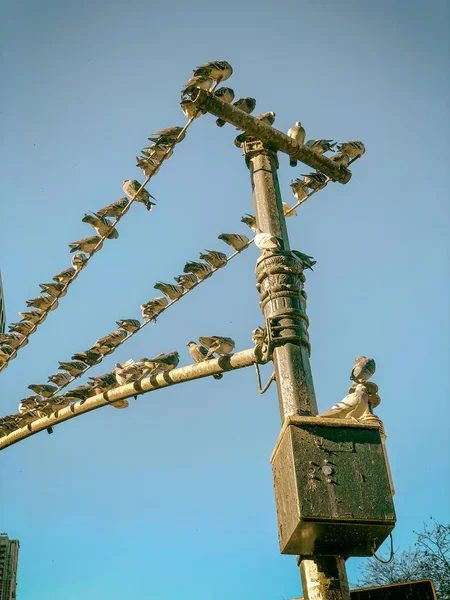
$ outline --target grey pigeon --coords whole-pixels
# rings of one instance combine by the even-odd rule
[[[272,126],[275,120],[276,114],[272,111],[263,113],[254,117],[256,120],[260,121],[266,125]],[[247,134],[248,133],[243,132],[237,136],[234,142],[236,146],[241,147],[244,142],[248,142],[256,139],[252,137]]]
[[[56,282],[64,284],[69,282],[72,279],[76,272],[76,269],[73,267],[69,267],[69,268],[54,276],[53,279]]]
[[[74,377],[76,377],[81,374],[87,369],[88,365],[80,361],[70,361],[62,362],[58,361],[60,369],[64,370]]]
[[[140,321],[136,319],[125,319],[117,321],[116,320],[116,324],[121,328],[128,332],[133,333],[140,329],[141,325]]]
[[[0,365],[4,363],[8,362],[9,358],[15,353],[15,350],[14,350],[8,346],[1,346],[0,349]]]
[[[159,161],[151,157],[142,158],[136,157],[137,164],[135,165],[142,169],[143,173],[144,173],[145,177],[152,176],[156,175],[159,171],[160,165]],[[169,156],[167,155],[164,157],[166,158]]]
[[[107,352],[110,348],[111,345],[116,346],[128,336],[128,332],[127,332],[122,329],[118,329],[104,336],[96,341],[92,348],[95,352],[96,350],[101,353]]]
[[[251,114],[256,106],[256,99],[249,97],[240,98],[233,103],[233,106],[241,110],[247,114]],[[227,122],[219,118],[216,121],[217,126],[223,127]]]
[[[198,89],[202,89],[208,92],[212,88],[214,84],[214,80],[210,77],[206,76],[195,76],[188,80],[181,92],[182,96],[186,95],[190,95]]]
[[[248,226],[254,233],[258,233],[260,232],[257,226],[256,219],[256,217],[252,215],[248,214],[244,215],[246,216],[241,217],[241,222],[242,222]]]
[[[102,237],[105,236],[109,239],[117,239],[119,235],[118,231],[112,226],[113,222],[109,220],[105,217],[101,215],[93,213],[94,214],[85,214],[82,220],[82,222],[90,224],[96,231],[98,235]]]
[[[281,246],[281,242],[277,237],[272,235],[268,233],[258,233],[254,238],[254,242],[257,247],[265,253],[278,250]]]
[[[264,329],[260,327],[258,327],[252,331],[252,339],[253,343],[257,346],[261,346],[263,344],[265,335],[264,333]]]
[[[47,398],[53,395],[58,391],[58,387],[48,384],[32,384],[28,386],[28,389],[30,389],[37,394],[46,398]]]
[[[195,363],[203,362],[212,358],[211,356],[208,356],[208,350],[204,346],[197,344],[193,341],[189,341],[187,345],[189,348],[190,357],[191,356]],[[214,374],[213,378],[218,380],[223,378],[223,374]]]
[[[233,350],[235,346],[235,342],[231,338],[227,337],[217,336],[213,336],[209,337],[199,337],[200,343],[208,349],[207,358],[213,354],[221,355],[225,355],[230,354]]]
[[[140,359],[144,364],[152,369],[151,373],[163,372],[167,372],[173,370],[178,365],[180,357],[177,351],[171,352],[166,354],[162,353],[151,359]]]
[[[195,105],[190,98],[185,98],[180,101],[181,108],[183,112],[188,119],[195,119],[201,116],[204,112]]]
[[[91,254],[95,249],[100,250],[103,244],[102,239],[98,236],[89,236],[89,237],[73,242],[69,244],[70,249],[70,253],[79,251]]]
[[[145,304],[141,305],[142,317],[146,320],[151,320],[156,321],[156,316],[158,316],[160,312],[164,310],[167,305],[169,304],[169,300],[164,296],[158,297],[151,300]]]
[[[177,277],[174,277],[174,279],[177,283],[181,285],[187,290],[189,290],[196,286],[199,282],[198,278],[193,274],[192,273],[188,273],[188,274],[181,275]]]
[[[161,282],[157,282],[154,286],[154,288],[160,291],[166,295],[172,301],[176,300],[183,295],[185,291],[183,287],[179,285],[174,285]]]
[[[8,328],[10,332],[15,332],[26,336],[27,335],[34,329],[34,324],[26,320],[23,321],[9,324]]]
[[[310,192],[308,187],[303,179],[297,179],[290,184],[294,195],[298,202],[302,202],[309,196]]]
[[[87,258],[89,257],[84,254],[80,253],[76,253],[72,258],[71,262],[73,266],[78,271],[84,268],[86,265],[89,259]]]
[[[348,167],[350,158],[345,154],[341,152],[337,152],[330,157],[330,160],[340,165],[343,164],[344,166]]]
[[[289,129],[287,135],[296,141],[300,145],[304,145],[305,135],[306,135],[305,130],[301,124],[301,122],[296,122],[294,126]],[[295,167],[297,164],[297,159],[290,157],[290,166]]]
[[[306,186],[314,190],[316,190],[324,186],[328,179],[328,178],[325,174],[318,172],[312,172],[303,176],[304,178],[304,182]]]
[[[289,218],[297,215],[297,214],[294,208],[289,205],[288,203],[282,201],[283,213],[286,218]]]
[[[199,280],[202,280],[208,277],[212,274],[212,270],[211,266],[205,263],[200,263],[193,261],[189,261],[185,263],[184,269],[183,269],[185,273],[192,273],[196,275]]]
[[[33,310],[26,312],[20,312],[18,313],[23,319],[32,323],[35,324],[45,321],[46,316],[47,316],[45,312],[39,309],[35,310]]]
[[[81,385],[77,387],[68,391],[68,393],[72,397],[77,398],[83,400],[87,398],[92,395],[93,389],[92,385]]]
[[[39,284],[39,286],[43,292],[48,294],[54,297],[62,297],[66,295],[67,291],[67,286],[62,283],[48,283],[46,284]]]
[[[328,151],[332,151],[335,146],[336,146],[336,142],[333,143],[333,140],[324,140],[326,139],[317,140],[311,139],[313,140],[308,140],[304,145],[317,154],[322,154]]]
[[[184,128],[180,126],[173,126],[156,132],[152,135],[157,137],[151,137],[147,139],[154,142],[157,144],[167,144],[172,145],[176,141],[178,142],[184,140],[185,133],[180,139],[179,137]]]
[[[218,83],[227,79],[232,75],[233,71],[232,66],[226,61],[211,61],[202,66],[198,67],[194,70],[194,77],[205,76],[209,77]]]
[[[360,141],[349,141],[338,145],[337,147],[339,151],[346,155],[351,159],[355,159],[361,157],[365,152],[365,148],[364,144]]]
[[[214,95],[219,98],[223,101],[229,103],[233,102],[235,95],[234,90],[230,88],[226,87],[222,87],[215,90]]]
[[[155,199],[144,187],[135,197],[136,192],[141,188],[141,184],[136,180],[123,180],[123,189],[124,193],[128,195],[131,199],[134,197],[134,200],[138,202],[142,202],[146,207],[148,211],[152,211],[152,207],[156,204],[150,201],[150,198]]]
[[[51,296],[47,295],[43,295],[36,298],[26,301],[27,307],[33,307],[47,312],[48,311],[56,309],[58,305],[58,301]]]
[[[97,211],[97,215],[105,217],[116,217],[120,216],[129,204],[129,198],[123,197],[117,201],[106,206],[102,208]]]
[[[368,358],[364,356],[356,356],[350,379],[358,383],[369,380],[375,372],[376,366],[375,362],[373,358]]]
[[[90,350],[86,350],[72,355],[72,360],[79,361],[83,362],[90,366],[97,364],[102,358],[102,353]]]
[[[206,250],[205,253],[200,253],[199,257],[210,265],[215,269],[223,267],[227,264],[227,255],[223,253],[218,251]]]
[[[361,384],[358,384],[355,391],[347,396],[341,401],[337,403],[330,409],[318,416],[324,418],[349,419],[356,420],[363,416],[364,413],[368,412],[368,395],[365,386]]]
[[[48,377],[48,381],[49,381],[55,384],[59,388],[64,386],[71,382],[72,378],[70,374],[66,372],[58,372]]]
[[[9,346],[14,349],[18,348],[25,345],[24,342],[28,339],[23,334],[17,333],[0,333],[0,346],[5,345]]]
[[[245,236],[240,234],[228,233],[223,233],[218,236],[218,240],[219,239],[223,241],[234,249],[234,250],[239,251],[246,247],[250,242],[249,238]]]
[[[104,374],[94,377],[90,377],[89,380],[92,387],[94,389],[98,392],[108,391],[116,387],[117,383],[116,378],[114,372]]]
[[[305,269],[309,269],[313,270],[312,266],[316,264],[317,261],[314,260],[313,257],[307,255],[300,252],[296,250],[292,250],[291,253],[303,264],[303,268]]]

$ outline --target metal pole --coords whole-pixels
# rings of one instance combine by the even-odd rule
[[[256,273],[261,299],[260,303],[264,316],[269,348],[272,343],[280,411],[282,420],[291,415],[317,415],[317,408],[309,360],[309,344],[306,328],[308,321],[305,313],[306,303],[302,295],[304,277],[298,264],[291,254],[277,175],[278,164],[276,154],[260,142],[243,146],[247,162],[250,169],[253,189],[253,201],[256,212],[257,227],[263,232],[269,233],[282,240],[281,252],[261,256],[256,265]],[[305,600],[350,600],[350,596],[343,557],[329,556],[298,557]]]

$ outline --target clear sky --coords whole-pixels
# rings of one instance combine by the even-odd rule
[[[318,1],[168,2],[66,2],[25,0],[3,6],[2,26],[1,165],[4,191],[0,215],[2,249],[1,263],[8,322],[16,321],[28,298],[38,295],[39,285],[70,264],[68,243],[93,233],[81,216],[122,197],[122,179],[143,177],[134,159],[152,131],[186,122],[179,106],[179,91],[196,66],[210,60],[229,60],[235,71],[228,83],[238,94],[257,98],[257,112],[276,111],[276,127],[284,131],[301,119],[309,138],[362,139],[368,149],[348,185],[333,184],[305,205],[288,224],[292,247],[314,256],[318,265],[306,275],[313,372],[319,407],[323,411],[346,395],[354,356],[374,356],[382,403],[377,412],[385,423],[396,494],[395,546],[407,547],[429,516],[448,522],[449,471],[448,362],[448,112],[448,3],[443,0]],[[252,368],[224,376],[223,381],[204,380],[142,396],[123,412],[107,407],[58,426],[51,437],[43,432],[4,451],[0,457],[0,530],[21,541],[18,596],[22,600],[210,600],[281,600],[301,595],[296,558],[279,554],[269,458],[281,427],[275,389],[259,397]],[[170,280],[204,248],[227,250],[215,236],[224,231],[248,232],[239,217],[252,211],[249,175],[230,126],[218,130],[209,114],[198,120],[149,188],[159,201],[152,213],[136,204],[119,225],[120,239],[106,243],[31,341],[0,377],[1,413],[15,412],[30,383],[44,383],[58,364],[115,328],[115,319],[139,317],[139,305],[157,295],[153,283]],[[190,362],[185,342],[201,335],[233,336],[238,350],[251,347],[251,330],[262,323],[253,273],[257,252],[251,248],[89,373],[103,373],[117,361],[179,349],[182,365]],[[290,182],[306,170],[291,168],[282,154],[279,175],[284,200],[291,202]],[[357,581],[359,559],[348,562],[349,580]]]

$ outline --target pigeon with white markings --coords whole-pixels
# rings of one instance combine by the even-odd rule
[[[180,357],[178,351],[174,351],[169,353],[162,353],[151,359],[141,359],[139,362],[145,363],[145,366],[151,368],[150,374],[153,374],[161,372],[168,372],[174,369],[178,365]]]
[[[337,147],[339,151],[346,155],[353,160],[362,156],[365,152],[365,148],[364,144],[360,141],[348,141],[338,145]]]
[[[28,389],[30,389],[37,394],[46,398],[47,398],[53,395],[58,391],[58,387],[48,384],[32,384],[28,386]]]
[[[318,154],[323,154],[328,151],[332,151],[336,144],[333,140],[327,140],[323,139],[317,140],[311,139],[313,140],[309,140],[305,143],[305,147],[307,147],[314,152]]]
[[[187,290],[189,290],[193,288],[199,281],[197,277],[193,274],[192,273],[188,273],[175,277],[174,278],[175,281],[182,286]]]
[[[161,282],[157,282],[154,286],[154,288],[160,291],[166,295],[171,301],[177,300],[179,298],[183,295],[185,291],[182,286],[178,285],[169,284]]]
[[[149,198],[155,199],[145,188],[139,189],[143,186],[136,180],[123,180],[123,189],[124,193],[130,197],[130,201],[134,197],[135,201],[143,203],[146,207],[149,212],[156,203],[151,202]]]
[[[88,262],[88,258],[89,257],[84,254],[80,253],[76,253],[72,258],[71,262],[73,266],[78,271],[84,268]]]
[[[26,301],[27,307],[34,307],[40,310],[46,311],[55,310],[58,305],[58,301],[51,296],[47,295],[43,295],[36,298]]]
[[[144,320],[151,320],[156,322],[156,318],[160,312],[164,310],[169,303],[168,297],[162,296],[153,299],[145,304],[140,306],[142,312],[142,316]]]
[[[124,319],[116,321],[116,324],[121,328],[128,332],[133,333],[137,331],[141,326],[141,324],[139,320],[135,319]]]
[[[212,61],[198,67],[194,71],[194,77],[205,76],[209,77],[218,83],[227,79],[232,75],[233,69],[231,65],[226,61]]]
[[[189,341],[187,344],[191,358],[193,359],[195,363],[199,363],[213,358],[212,356],[208,356],[208,350],[204,346],[197,344],[193,341]],[[217,380],[224,378],[222,374],[214,374],[213,378]]]
[[[350,158],[345,154],[341,152],[337,152],[330,157],[330,160],[340,165],[343,164],[344,166],[348,167]]]
[[[19,312],[18,314],[25,320],[32,323],[32,324],[36,324],[42,322],[44,322],[47,315],[46,314],[43,310],[37,309],[36,310],[32,310],[27,312]]]
[[[304,177],[304,182],[306,186],[314,190],[320,189],[327,182],[328,178],[326,175],[320,172],[312,172],[305,175],[301,175]]]
[[[48,377],[48,381],[49,381],[55,384],[59,388],[64,386],[71,382],[72,378],[70,374],[66,372],[58,372]]]
[[[94,213],[92,214],[85,214],[82,220],[82,222],[89,224],[94,228],[99,236],[105,236],[109,239],[117,239],[119,235],[118,231],[112,227],[113,222],[109,220],[105,217],[98,214]]]
[[[234,90],[230,88],[226,87],[222,87],[215,90],[214,95],[219,98],[223,101],[229,103],[233,102],[235,95]]]
[[[299,178],[290,184],[293,192],[294,197],[296,198],[298,202],[302,202],[309,196],[310,192],[308,187],[304,180]]]
[[[228,337],[216,336],[211,336],[209,337],[199,337],[200,343],[208,349],[207,358],[213,354],[222,355],[226,355],[230,354],[233,350],[235,346],[235,341]]]
[[[297,260],[298,259],[302,264],[304,269],[308,269],[312,270],[313,265],[315,265],[317,261],[314,260],[313,257],[307,255],[301,252],[296,250],[292,250],[291,252]]]
[[[185,263],[184,269],[183,269],[185,273],[191,273],[195,275],[200,281],[208,277],[212,274],[212,269],[210,265],[205,263],[200,263],[193,261],[189,261]]]
[[[122,329],[118,329],[104,336],[96,341],[92,348],[93,351],[99,352],[103,354],[111,350],[111,346],[116,346],[128,336],[128,332]]]
[[[5,345],[9,346],[14,349],[24,346],[27,339],[25,335],[18,333],[0,333],[0,346]]]
[[[102,353],[89,350],[78,352],[71,356],[72,360],[79,361],[83,362],[90,366],[94,365],[101,361],[102,357]]]
[[[218,251],[206,250],[205,253],[200,253],[199,255],[200,259],[204,260],[215,269],[223,267],[227,264],[227,255],[223,253]]]
[[[242,222],[248,226],[254,233],[260,233],[259,229],[258,229],[256,221],[256,217],[253,215],[247,214],[242,217],[241,218],[241,222]]]
[[[341,401],[337,403],[330,409],[318,416],[324,418],[349,419],[357,420],[369,411],[368,404],[368,395],[365,386],[361,384],[358,384],[355,391],[347,396]]]
[[[76,269],[73,267],[68,267],[70,268],[66,269],[53,277],[53,281],[64,284],[69,282],[72,279],[76,272]]]
[[[281,248],[281,241],[277,237],[272,235],[268,233],[258,233],[254,238],[254,243],[263,253],[267,253],[275,251]]]
[[[293,126],[288,130],[287,135],[296,141],[299,145],[303,145],[304,143],[306,133],[301,123],[302,122],[296,122],[294,126]],[[290,156],[290,166],[295,167],[297,164],[298,160]]]
[[[181,92],[182,96],[187,95],[193,94],[196,90],[201,89],[208,91],[213,87],[214,81],[211,77],[207,76],[194,76],[188,80]]]
[[[79,251],[84,252],[88,254],[92,253],[95,249],[100,250],[103,244],[102,239],[98,236],[89,236],[89,237],[78,240],[69,244],[70,249],[70,253]]]
[[[86,370],[88,365],[80,361],[70,361],[62,362],[58,361],[59,368],[66,371],[74,377],[76,377],[81,374]]]
[[[34,327],[34,324],[26,320],[23,321],[9,324],[8,327],[9,331],[21,334],[25,336],[27,336],[31,331]]]
[[[200,109],[194,104],[190,98],[183,98],[180,103],[181,108],[183,112],[188,119],[195,119],[199,117],[206,112]]]
[[[0,349],[0,364],[6,363],[8,361],[12,354],[16,351],[8,346],[1,346]]]
[[[62,297],[66,295],[67,291],[67,286],[62,283],[47,283],[45,284],[39,284],[39,286],[43,292],[48,294],[54,297]]]
[[[249,97],[243,97],[245,98],[240,98],[233,103],[233,106],[241,110],[247,114],[251,114],[256,106],[256,99]],[[220,118],[216,120],[216,126],[223,127],[227,122]]]
[[[99,209],[96,214],[103,217],[117,217],[121,215],[129,203],[129,199],[126,197],[122,197],[117,201]]]
[[[376,365],[374,359],[363,356],[356,356],[350,379],[358,383],[369,380],[374,374],[376,369]]]
[[[157,137],[149,137],[148,139],[153,142],[157,145],[172,145],[176,141],[178,142],[183,140],[185,136],[185,132],[181,137],[179,137],[184,128],[180,126],[173,126],[156,132],[151,135]]]
[[[239,251],[246,247],[250,242],[249,238],[244,235],[231,233],[223,233],[218,236],[218,240],[219,239],[223,241],[234,249],[234,250]]]

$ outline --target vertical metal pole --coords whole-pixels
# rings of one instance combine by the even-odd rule
[[[306,302],[302,294],[304,278],[301,267],[291,254],[277,175],[278,161],[275,153],[259,142],[244,145],[244,152],[251,175],[257,226],[262,232],[270,233],[282,241],[281,252],[261,256],[256,265],[257,287],[261,295],[261,307],[272,337],[273,355],[281,417],[282,421],[289,415],[317,415],[317,408],[309,359],[309,345],[307,331]],[[312,557],[298,557],[305,600],[350,600],[344,557],[334,556],[316,556]]]

